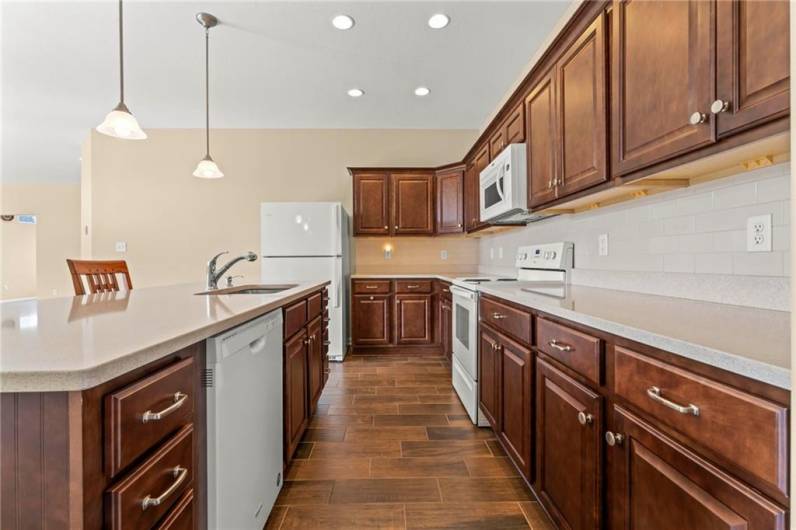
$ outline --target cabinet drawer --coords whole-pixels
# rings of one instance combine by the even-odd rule
[[[149,529],[166,514],[177,501],[182,493],[191,487],[193,478],[194,451],[193,438],[193,425],[187,425],[182,429],[147,460],[118,483],[108,490],[108,526],[113,530],[128,530]]]
[[[599,384],[601,380],[601,365],[602,343],[600,339],[560,324],[541,318],[536,319],[536,345],[539,350],[596,383]]]
[[[386,294],[391,292],[391,280],[358,280],[353,282],[353,290],[354,294]]]
[[[308,313],[307,318],[310,320],[321,313],[322,309],[322,297],[320,293],[310,296],[307,300],[307,311]]]
[[[627,401],[753,475],[784,494],[787,490],[787,463],[788,441],[786,408],[663,362],[617,346],[614,352],[614,393]]]
[[[194,530],[194,510],[195,512],[194,503],[193,490],[189,490],[180,500],[174,508],[157,527],[157,530]]]
[[[105,463],[107,476],[113,477],[169,434],[192,421],[194,412],[194,383],[195,379],[194,358],[190,357],[160,370],[105,397]]]
[[[430,280],[396,280],[395,284],[396,288],[396,293],[403,294],[409,293],[414,294],[429,294],[432,292],[433,282]]]
[[[306,323],[308,319],[307,312],[307,300],[302,300],[284,309],[284,338],[286,339],[290,337],[300,330]]]
[[[514,308],[491,299],[480,298],[480,319],[520,340],[529,345],[531,344],[531,314]]]

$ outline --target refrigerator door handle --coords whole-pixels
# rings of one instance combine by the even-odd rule
[[[336,308],[339,308],[341,305],[341,301],[342,276],[342,269],[341,262],[343,258],[339,257],[334,260],[335,265],[334,266],[334,281],[337,283],[334,287],[334,293],[335,299],[332,305]]]

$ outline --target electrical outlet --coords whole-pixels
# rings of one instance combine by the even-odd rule
[[[600,234],[598,237],[598,256],[608,256],[609,252],[608,241],[608,234]]]
[[[441,250],[440,253],[440,259],[443,260],[447,260],[448,258],[448,251],[446,250]]]
[[[747,252],[772,252],[772,214],[767,214],[759,216],[751,217],[747,219]]]
[[[123,253],[127,251],[127,243],[124,241],[117,241],[115,244],[115,251],[121,253]]]
[[[383,250],[384,259],[386,260],[390,260],[392,257],[392,247],[385,247]]]

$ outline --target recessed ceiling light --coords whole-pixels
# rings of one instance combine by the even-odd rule
[[[440,13],[431,16],[428,21],[428,25],[433,29],[441,29],[445,27],[450,23],[450,19],[447,15]]]
[[[347,93],[350,97],[355,98],[362,97],[360,96],[364,95],[364,91],[361,89],[357,88],[353,88],[349,90],[348,89]]]
[[[350,29],[355,25],[355,21],[351,16],[345,15],[337,15],[332,19],[332,23],[334,27],[340,30],[346,30]]]
[[[426,87],[422,86],[415,88],[414,93],[415,95],[420,97],[427,96],[430,92],[430,90]]]

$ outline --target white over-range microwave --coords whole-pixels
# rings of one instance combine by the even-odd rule
[[[527,212],[527,177],[525,144],[510,144],[492,160],[490,164],[480,173],[480,219],[484,222],[494,222],[513,215]]]

